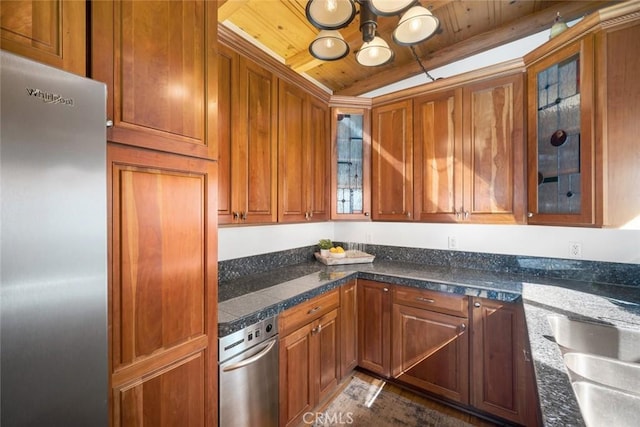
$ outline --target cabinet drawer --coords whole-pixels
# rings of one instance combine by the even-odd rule
[[[289,309],[280,314],[278,319],[280,330],[280,334],[287,334],[306,324],[311,322],[339,306],[339,289],[335,289]]]
[[[397,286],[393,287],[393,302],[400,304],[461,317],[468,318],[468,297],[461,295]]]

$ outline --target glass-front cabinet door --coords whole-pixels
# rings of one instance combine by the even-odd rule
[[[589,225],[593,223],[593,137],[592,133],[593,87],[593,41],[588,37],[563,49],[528,67],[529,125],[528,140],[528,215],[530,224],[550,224]]]
[[[344,220],[348,219],[357,220],[370,219],[370,115],[370,110],[365,108],[339,107],[332,107],[332,189],[331,194],[332,202],[332,219]]]

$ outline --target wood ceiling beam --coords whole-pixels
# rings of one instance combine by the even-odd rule
[[[510,23],[435,52],[433,56],[420,58],[423,64],[428,71],[488,50],[550,28],[555,17],[558,12],[568,21],[574,20],[603,7],[617,3],[616,1],[593,1],[589,2],[565,2],[549,7],[529,16]],[[403,66],[390,67],[377,73],[373,76],[356,82],[349,86],[334,92],[335,95],[356,96],[422,73],[421,69],[416,62],[412,62]]]

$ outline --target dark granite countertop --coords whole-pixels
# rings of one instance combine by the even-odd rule
[[[371,264],[358,264],[338,266],[327,266],[316,261],[303,263],[221,282],[219,288],[219,336],[225,336],[257,321],[278,313],[356,278],[361,278],[408,286],[506,301],[523,301],[544,426],[585,426],[558,345],[549,338],[552,334],[547,318],[550,314],[559,314],[633,328],[640,329],[640,289],[636,287],[539,277],[528,278],[515,274],[392,261],[376,261]]]

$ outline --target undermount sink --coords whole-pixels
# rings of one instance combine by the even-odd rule
[[[554,338],[557,344],[563,347],[563,352],[572,352],[587,353],[612,358],[628,362],[640,363],[640,331],[592,322],[572,319],[558,315],[553,315],[548,318]]]
[[[624,362],[608,358],[588,354],[571,352],[564,355],[565,366],[570,370],[571,377],[577,380],[576,375],[590,381],[609,387],[620,389],[624,391],[636,394],[640,393],[640,364]],[[640,408],[637,409],[637,415],[639,415]]]
[[[584,420],[588,427],[610,426],[621,427],[637,427],[640,415],[640,396],[636,395],[632,395],[609,388],[600,386],[593,383],[582,381],[577,381],[572,384],[579,403]]]

